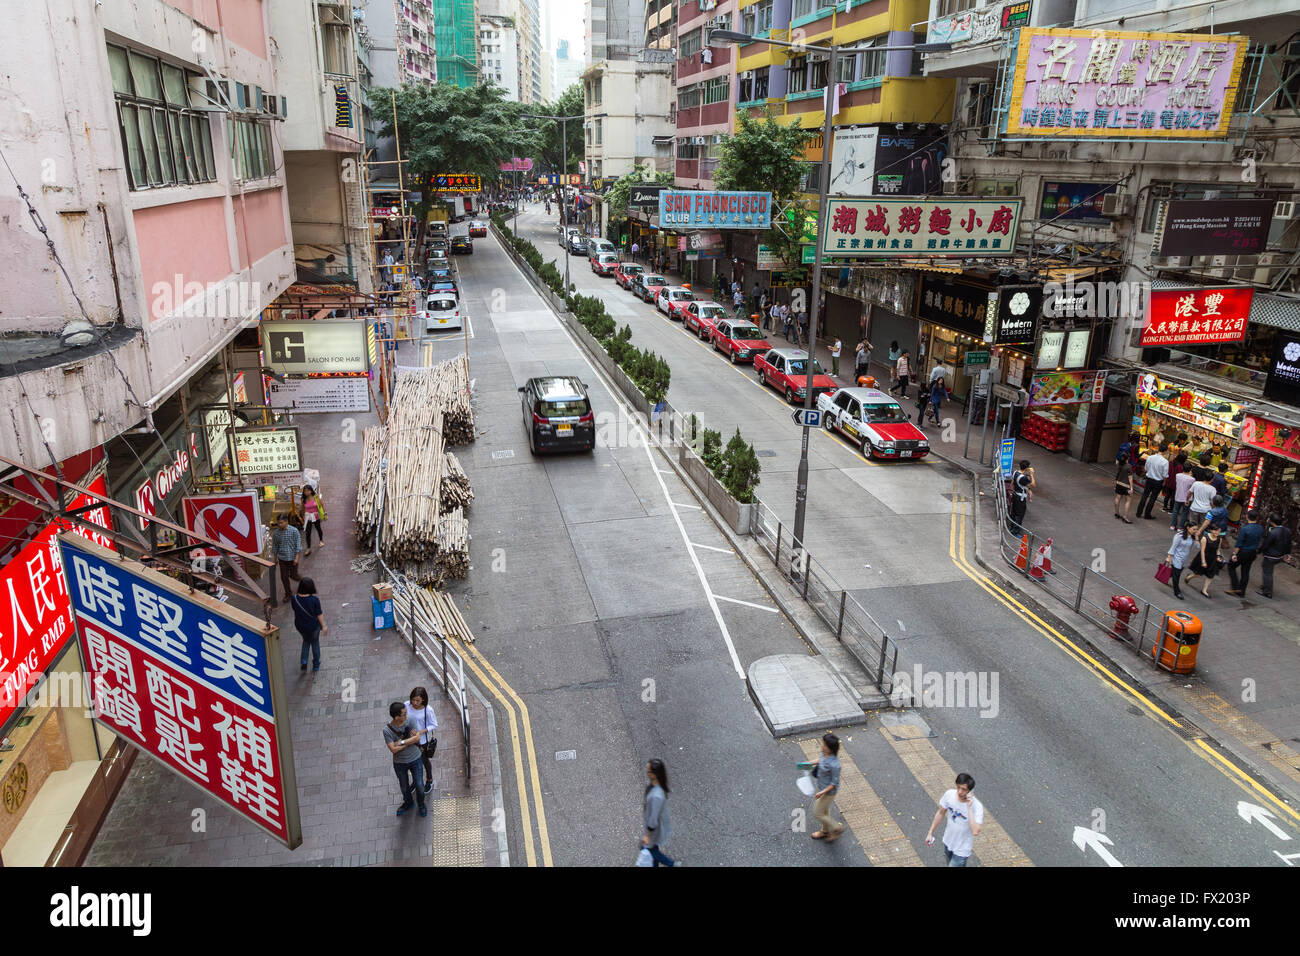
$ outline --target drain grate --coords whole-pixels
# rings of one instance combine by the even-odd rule
[[[768,450],[764,449],[762,450],[757,450],[756,453],[757,457],[764,458],[776,457],[777,453],[775,450]]]
[[[514,458],[514,451],[511,449],[505,449],[492,452],[490,457],[494,460],[499,460]]]

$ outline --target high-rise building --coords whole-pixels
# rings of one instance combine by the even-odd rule
[[[645,0],[588,0],[585,13],[586,65],[590,66],[603,60],[634,59],[645,44]]]
[[[567,89],[579,80],[584,69],[582,60],[570,56],[569,40],[562,39],[557,42],[555,52],[555,66],[554,95],[558,98]]]
[[[432,85],[438,78],[435,54],[432,0],[404,0],[400,4],[387,0],[361,0],[355,5],[361,16],[360,36],[367,48],[369,65],[375,86],[393,88],[408,84]]]
[[[523,103],[537,103],[543,100],[541,44],[541,23],[537,0],[478,0],[478,9],[480,18],[487,16],[510,19],[514,25],[518,65],[518,100]]]
[[[508,99],[520,101],[520,56],[518,30],[513,19],[509,17],[480,14],[479,59],[482,81],[490,80],[505,90]]]
[[[432,0],[433,45],[436,62],[436,75],[439,82],[465,87],[473,86],[479,82],[478,44],[479,18],[476,0]]]

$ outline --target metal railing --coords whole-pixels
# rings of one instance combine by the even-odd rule
[[[891,693],[898,666],[899,649],[896,642],[853,596],[849,594],[807,550],[798,551],[790,530],[762,500],[756,500],[751,530],[754,539],[773,562],[778,572],[799,590],[800,594],[871,677],[878,690],[885,694]]]
[[[1050,543],[1050,563],[1041,560],[1040,550],[1050,539],[1021,525],[1012,528],[1008,508],[1008,479],[1001,474],[1000,464],[995,461],[991,493],[997,507],[998,551],[1003,560],[1037,586],[1037,590],[1061,602],[1114,638],[1128,645],[1141,656],[1153,657],[1152,649],[1161,638],[1166,612],[1141,595],[1097,570],[1093,562],[1085,563],[1057,549],[1055,542]],[[1111,609],[1110,602],[1115,597],[1129,597],[1138,607],[1120,631],[1116,611]]]

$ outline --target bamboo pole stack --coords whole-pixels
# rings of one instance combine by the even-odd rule
[[[459,639],[465,643],[474,643],[474,637],[453,601],[447,595],[439,592],[420,589],[413,592],[415,596],[413,612],[416,620],[426,630]]]
[[[451,447],[473,442],[476,436],[474,418],[470,402],[471,396],[467,358],[460,357],[439,363],[433,369],[435,400],[444,413],[445,441]]]
[[[358,541],[363,543],[372,541],[380,516],[380,464],[385,453],[387,429],[384,425],[369,426],[363,430],[363,442],[355,517],[355,531]]]
[[[450,452],[445,452],[440,490],[440,498],[442,510],[449,511],[456,507],[467,508],[474,498],[474,494],[467,476],[455,455]]]
[[[469,565],[469,543],[468,522],[465,518],[463,509],[457,508],[440,517],[438,527],[436,561],[449,577],[456,579],[463,579],[467,576]]]

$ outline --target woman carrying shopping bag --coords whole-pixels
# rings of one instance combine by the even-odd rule
[[[644,796],[643,809],[644,831],[641,842],[644,851],[649,853],[655,866],[675,866],[680,865],[661,850],[671,836],[671,824],[667,799],[670,791],[666,769],[663,761],[656,758],[648,761],[646,767],[647,784]]]
[[[327,517],[323,500],[311,486],[304,486],[302,493],[303,531],[304,555],[311,555],[311,537],[314,528],[319,544],[319,549],[323,549],[323,524]]]

